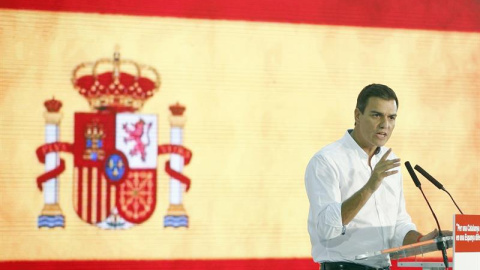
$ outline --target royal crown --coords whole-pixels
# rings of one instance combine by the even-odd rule
[[[154,68],[149,66],[139,64],[131,60],[121,60],[119,52],[117,50],[114,54],[113,60],[108,58],[100,59],[93,63],[83,63],[77,66],[73,71],[72,82],[76,90],[87,99],[92,109],[97,110],[128,111],[136,111],[142,108],[143,104],[158,91],[160,84],[160,76]]]
[[[54,113],[59,112],[62,106],[62,102],[58,101],[60,100],[55,100],[54,96],[53,98],[44,102],[44,105],[49,113]]]
[[[182,116],[186,108],[186,107],[182,105],[177,102],[177,103],[170,106],[169,105],[170,112],[171,110],[172,115],[177,116]]]

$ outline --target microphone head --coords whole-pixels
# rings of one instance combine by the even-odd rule
[[[407,161],[406,160],[405,165],[416,187],[421,188],[421,184],[414,171],[409,161]]]
[[[443,189],[443,185],[439,182],[433,177],[429,174],[422,168],[418,165],[416,165],[415,167],[415,171],[416,170],[422,174],[422,175],[439,189]]]

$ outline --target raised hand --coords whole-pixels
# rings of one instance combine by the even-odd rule
[[[382,157],[378,163],[376,165],[367,184],[367,185],[371,190],[373,192],[378,189],[383,179],[388,176],[398,173],[398,170],[391,170],[393,169],[400,166],[400,160],[399,158],[388,160],[387,159],[392,150],[391,147]]]

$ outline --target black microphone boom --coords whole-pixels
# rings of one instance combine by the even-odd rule
[[[405,165],[416,187],[420,188],[421,190],[421,184],[408,160],[407,162],[406,160]]]
[[[421,187],[421,184],[416,175],[409,161],[407,161],[406,160],[405,165],[411,177],[415,184],[420,190],[431,211],[437,224],[438,230],[439,228],[439,234],[442,235],[440,225],[436,216],[430,204],[423,191]]]
[[[406,168],[415,184],[418,187],[422,194],[429,207],[436,222],[439,232],[439,237],[443,237],[443,234],[438,220],[430,204],[423,191],[421,187],[421,184],[414,171],[409,161],[406,161],[405,164]],[[437,248],[442,251],[442,254],[445,266],[445,269],[447,269],[449,265],[448,262],[448,258],[446,253],[446,249],[445,242],[441,241],[443,242],[437,242]]]
[[[432,176],[428,173],[422,168],[418,165],[415,165],[415,170],[417,170],[419,172],[433,184],[439,189],[444,189],[443,185],[439,182]]]
[[[462,215],[463,215],[463,213],[451,195],[443,186],[443,185],[432,176],[429,174],[422,168],[418,165],[415,165],[415,170],[417,170],[419,172],[434,185],[439,189],[440,189],[444,191],[448,194],[455,205]]]

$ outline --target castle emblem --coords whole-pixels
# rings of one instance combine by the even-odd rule
[[[93,63],[83,63],[74,68],[72,80],[73,86],[89,103],[92,112],[77,112],[74,116],[74,143],[59,142],[59,127],[62,116],[61,112],[62,102],[53,98],[44,103],[47,110],[44,115],[46,120],[45,133],[46,143],[38,148],[36,152],[40,162],[45,163],[45,172],[37,178],[38,188],[43,191],[44,206],[38,220],[38,227],[65,227],[65,219],[58,201],[59,196],[58,192],[59,176],[65,169],[65,162],[60,156],[60,152],[67,152],[73,154],[74,173],[73,180],[73,206],[78,217],[87,223],[105,229],[124,229],[139,225],[151,217],[155,210],[157,199],[157,181],[158,155],[170,153],[170,160],[165,163],[165,170],[170,177],[169,204],[164,220],[164,227],[188,227],[188,216],[183,205],[182,194],[190,189],[190,179],[182,174],[183,167],[190,163],[192,152],[183,146],[183,130],[186,120],[184,115],[185,107],[177,103],[170,107],[170,117],[171,135],[169,144],[158,145],[158,122],[157,115],[139,113],[145,102],[153,96],[160,86],[160,76],[154,68],[136,63],[130,60],[121,60],[117,51],[112,59],[101,59]]]

